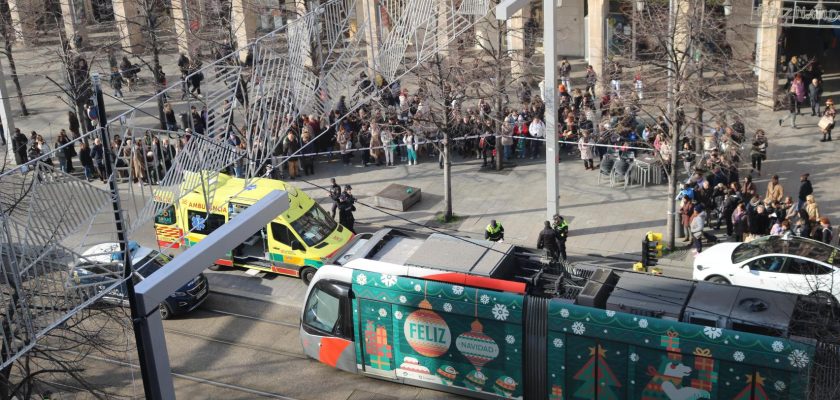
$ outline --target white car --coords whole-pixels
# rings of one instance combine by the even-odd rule
[[[748,243],[723,243],[715,245],[699,254],[694,261],[693,276],[696,280],[773,290],[790,293],[820,297],[835,304],[840,304],[840,249],[814,240],[796,237],[765,236]]]

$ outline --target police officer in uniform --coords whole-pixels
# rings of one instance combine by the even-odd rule
[[[339,223],[355,234],[356,232],[354,228],[355,219],[353,213],[356,209],[354,205],[356,200],[352,193],[352,187],[349,185],[345,185],[345,190],[340,196],[338,205],[339,211]]]
[[[567,260],[566,247],[566,242],[568,235],[568,223],[564,220],[562,216],[555,214],[553,218],[554,222],[552,227],[555,233],[559,250],[560,255],[563,261]]]
[[[504,230],[503,226],[494,219],[490,221],[490,224],[486,228],[485,235],[485,239],[491,241],[498,242],[504,240]]]
[[[545,221],[544,228],[540,233],[538,239],[537,248],[546,250],[546,255],[551,262],[557,262],[558,260],[560,250],[557,236],[549,221]]]

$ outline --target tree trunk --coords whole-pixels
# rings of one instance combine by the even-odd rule
[[[6,37],[6,47],[5,45],[6,54],[9,64],[12,79],[15,86],[19,101],[21,109],[21,113],[24,117],[30,115],[26,106],[21,87],[17,72],[16,71],[16,66],[13,55],[12,50],[12,45],[10,41]]]
[[[152,25],[151,17],[147,16],[146,20],[149,25],[148,29],[149,29],[150,42],[152,46],[153,56],[153,79],[155,80],[154,84],[157,94],[157,104],[159,115],[160,126],[162,130],[167,130],[166,118],[164,111],[164,97],[161,93],[165,88],[160,84],[161,80],[158,71],[160,71],[160,60],[159,56],[160,52],[160,48],[158,44],[156,33],[153,31],[157,28]],[[147,12],[151,12],[151,10],[147,10]]]
[[[451,171],[449,131],[448,130],[444,130],[442,152],[443,152],[444,174],[444,200],[445,206],[443,214],[443,218],[445,222],[449,222],[453,218],[452,203],[452,192]]]
[[[668,201],[668,210],[667,233],[666,237],[668,241],[668,246],[673,251],[676,247],[676,229],[677,219],[679,216],[676,212],[676,202],[677,189],[679,184],[678,173],[678,158],[682,125],[678,115],[679,105],[673,109],[675,110],[672,117],[674,122],[671,135],[672,140],[670,165],[671,173],[669,174]]]

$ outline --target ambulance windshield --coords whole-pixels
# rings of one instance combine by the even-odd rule
[[[337,225],[335,221],[315,202],[309,210],[296,220],[290,223],[293,228],[304,241],[307,246],[312,246],[322,241],[332,232],[336,229]]]

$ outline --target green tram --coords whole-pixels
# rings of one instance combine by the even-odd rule
[[[674,400],[713,399],[814,399],[816,359],[827,348],[813,338],[815,329],[808,315],[823,306],[803,297],[783,293],[598,268],[548,271],[536,254],[513,245],[439,235],[415,236],[391,228],[371,234],[360,234],[331,265],[320,268],[309,287],[301,319],[300,337],[307,356],[347,372],[484,399],[667,399]]]

